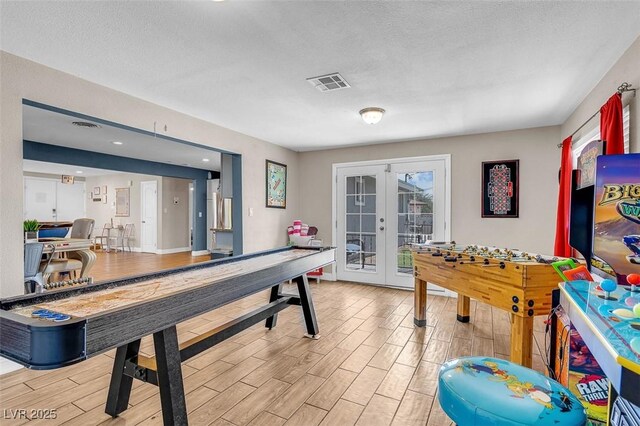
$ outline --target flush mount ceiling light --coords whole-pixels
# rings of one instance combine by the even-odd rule
[[[211,161],[207,158],[203,158],[202,161],[204,162],[208,162]]]
[[[368,124],[377,124],[382,118],[385,111],[384,109],[376,107],[368,107],[370,108],[365,108],[359,111],[360,114],[364,122]]]
[[[117,145],[123,145],[123,142],[119,141],[113,141],[112,144]]]
[[[71,123],[75,126],[85,128],[100,128],[101,126],[97,124],[89,122],[79,121],[75,121]]]
[[[83,174],[83,171],[79,170],[75,172],[77,173],[75,174]]]

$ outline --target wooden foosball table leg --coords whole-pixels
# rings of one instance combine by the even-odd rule
[[[470,320],[470,297],[458,294],[457,309],[457,319],[459,322],[468,323]]]
[[[533,367],[532,366],[533,326],[533,316],[528,316],[524,317],[513,314],[510,315],[511,319],[511,334],[510,355],[511,361],[529,368]]]
[[[427,292],[427,282],[418,278],[415,279],[414,308],[414,324],[420,327],[425,327],[426,325]]]

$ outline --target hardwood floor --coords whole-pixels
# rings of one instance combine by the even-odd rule
[[[210,255],[202,256],[192,256],[190,252],[183,252],[171,254],[165,254],[161,255],[148,253],[130,252],[107,252],[99,250],[95,252],[97,256],[96,262],[90,272],[95,281],[100,281],[124,277],[139,274],[153,272],[164,269],[168,269],[199,262],[211,260]]]
[[[191,359],[182,365],[190,425],[367,425],[450,425],[450,421],[439,407],[436,394],[438,370],[442,362],[453,357],[469,355],[486,355],[506,358],[509,345],[509,320],[507,314],[475,301],[471,301],[471,323],[464,324],[455,321],[456,299],[429,297],[426,329],[413,326],[413,292],[348,283],[324,281],[311,285],[322,337],[318,340],[303,339],[304,327],[300,309],[293,307],[280,313],[277,327],[270,331],[259,324]],[[83,425],[105,424],[162,425],[159,394],[155,386],[135,381],[129,408],[120,417],[113,419],[104,412],[114,350],[75,365],[52,371],[19,370],[0,377],[0,404],[6,413],[11,409],[57,409],[56,420],[34,420],[28,423]],[[179,338],[183,341],[264,304],[269,296],[264,292],[187,321],[178,326]],[[534,337],[540,345],[544,337],[542,319],[537,319]],[[534,367],[542,372],[543,366],[538,346],[534,344]],[[151,338],[145,338],[141,346],[144,354],[153,355]],[[26,420],[2,421],[3,425],[25,424]]]

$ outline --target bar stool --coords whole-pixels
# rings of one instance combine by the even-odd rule
[[[447,415],[459,426],[476,425],[512,426],[519,425],[548,425],[581,426],[586,422],[585,410],[579,400],[566,388],[557,382],[533,370],[505,360],[487,357],[464,357],[446,362],[440,369],[438,395],[440,405]]]

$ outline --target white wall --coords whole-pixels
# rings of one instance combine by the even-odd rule
[[[319,227],[319,237],[327,243],[335,244],[331,239],[331,214],[332,204],[330,184],[318,185],[318,182],[332,182],[332,164],[337,163],[444,154],[451,154],[452,210],[451,236],[456,242],[517,248],[532,252],[552,253],[555,221],[555,209],[557,194],[557,174],[560,157],[556,147],[559,137],[559,126],[543,128],[426,140],[385,144],[300,153],[300,168],[306,172],[301,175],[300,194],[300,218],[307,223]],[[486,219],[481,218],[481,161],[520,159],[520,218]]]
[[[161,191],[158,203],[161,207],[162,211],[161,216],[161,231],[158,236],[158,247],[162,250],[175,250],[177,249],[190,250],[189,207],[189,186],[190,180],[174,178],[163,177]],[[174,197],[177,197],[177,204],[174,203]]]
[[[287,241],[285,228],[298,214],[298,153],[228,129],[174,111],[4,52],[0,52],[0,277],[0,298],[22,293],[22,205],[22,98],[27,99],[97,117],[152,132],[156,122],[158,129],[168,128],[166,134],[181,139],[242,154],[243,178],[244,252],[251,252],[285,245]],[[288,190],[287,209],[269,209],[265,207],[265,158],[288,165]],[[254,216],[248,217],[248,208],[253,208]]]
[[[135,228],[134,240],[132,242],[132,247],[139,248],[139,238],[141,226],[140,211],[141,207],[140,182],[145,181],[157,181],[159,193],[161,189],[161,178],[156,176],[126,173],[120,174],[112,174],[100,176],[86,177],[87,204],[87,217],[91,218],[95,220],[95,225],[93,235],[101,235],[104,225],[113,219],[115,224],[119,224],[124,225],[128,223],[133,223]],[[116,217],[115,200],[115,192],[116,188],[130,188],[130,217]],[[107,186],[107,203],[99,202],[93,202],[90,197],[90,193],[93,192],[95,187],[100,187],[101,195],[104,186]],[[158,234],[160,234],[162,229],[160,223],[158,225]],[[160,215],[160,205],[158,208],[158,215]],[[111,236],[116,236],[113,232]]]

